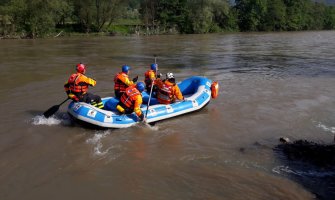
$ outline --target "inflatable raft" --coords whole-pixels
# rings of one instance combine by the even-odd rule
[[[211,98],[217,98],[219,88],[217,82],[214,82],[205,77],[195,76],[184,80],[178,83],[180,89],[186,100],[176,102],[168,105],[163,104],[159,104],[156,98],[152,98],[151,97],[147,115],[147,123],[151,123],[196,111],[204,107],[209,103]],[[129,114],[121,114],[116,110],[116,106],[119,100],[113,97],[102,98],[104,105],[104,109],[100,109],[89,104],[81,102],[71,102],[68,107],[68,112],[76,121],[83,122],[86,124],[96,126],[102,128],[124,128],[132,126],[139,122],[135,113]],[[141,105],[141,109],[144,114],[146,113],[149,96],[147,92],[142,92],[143,104]]]

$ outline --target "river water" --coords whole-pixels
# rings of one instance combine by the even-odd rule
[[[324,186],[323,178],[335,177],[335,172],[321,172],[317,170],[300,171],[289,167],[288,160],[274,151],[280,137],[288,137],[292,140],[304,139],[327,144],[333,143],[335,130],[335,31],[324,32],[258,33],[159,36],[99,37],[62,38],[31,40],[0,40],[1,105],[0,156],[0,199],[64,200],[117,199],[159,199],[164,200],[209,199],[213,200],[232,199],[334,199],[334,182]],[[40,116],[45,110],[63,101],[66,97],[62,86],[74,69],[75,63],[82,62],[88,65],[87,74],[97,80],[97,85],[89,91],[104,97],[113,95],[113,78],[123,63],[132,66],[131,76],[139,75],[140,79],[144,78],[144,72],[154,60],[156,54],[161,73],[173,71],[178,82],[192,75],[205,76],[220,83],[219,97],[212,100],[208,106],[198,112],[157,123],[153,127],[137,126],[125,129],[103,130],[87,129],[72,122],[66,112],[65,104],[53,118],[46,119]]]

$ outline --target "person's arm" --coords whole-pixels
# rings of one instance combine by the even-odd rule
[[[96,85],[96,81],[94,79],[86,77],[87,76],[82,75],[82,77],[81,77],[83,82],[84,82],[91,86],[95,86]]]
[[[142,112],[140,108],[140,107],[142,104],[142,97],[141,95],[137,95],[134,105],[134,111],[138,117],[139,116],[142,114]]]
[[[178,86],[176,84],[174,87],[175,92],[174,90],[175,97],[179,100],[183,100],[184,98]]]
[[[153,82],[156,78],[156,76],[154,71],[150,71],[149,73],[149,77]]]
[[[134,85],[134,82],[130,80],[129,80],[128,76],[122,75],[118,78],[122,81],[122,82],[128,86]]]
[[[79,100],[79,98],[75,95],[73,93],[69,93],[68,96],[69,98],[76,102],[80,101]]]
[[[134,111],[139,118],[140,121],[143,121],[144,117],[144,116],[140,108],[140,107],[142,103],[142,97],[141,95],[137,95],[134,106]]]

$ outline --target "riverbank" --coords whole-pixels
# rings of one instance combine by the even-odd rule
[[[82,37],[93,36],[117,36],[150,35],[165,35],[169,34],[173,35],[182,34],[177,31],[177,30],[172,28],[167,30],[161,30],[157,28],[146,27],[142,25],[115,25],[105,31],[95,32],[88,32],[84,33],[82,32],[70,31],[66,28],[62,29],[58,29],[57,31],[47,34],[41,37],[37,36],[33,37],[29,35],[19,34],[8,34],[1,36],[0,35],[0,39],[27,39],[46,38],[69,37],[79,37],[84,36]]]

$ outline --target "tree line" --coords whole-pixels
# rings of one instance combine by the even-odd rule
[[[131,33],[144,34],[185,33],[208,33],[234,31],[289,31],[312,30],[331,30],[335,28],[335,7],[323,3],[319,1],[305,0],[236,0],[232,3],[228,0],[0,0],[0,37],[13,36],[34,38],[48,36],[63,31],[67,33],[122,33],[127,34]]]

